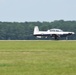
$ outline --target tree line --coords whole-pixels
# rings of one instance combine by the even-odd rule
[[[76,33],[76,21],[68,21],[60,20],[56,20],[52,22],[38,22],[40,21],[34,22],[0,22],[0,40],[33,40],[38,39],[34,36],[33,35],[34,26],[39,26],[39,29],[42,30],[47,30],[53,28],[59,28],[65,31],[72,31]],[[75,40],[76,39],[76,35],[73,35],[72,37],[71,35],[69,39]],[[51,36],[50,38],[46,38],[48,39],[52,39]],[[45,39],[44,37],[43,39]]]

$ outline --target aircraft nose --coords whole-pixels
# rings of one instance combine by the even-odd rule
[[[69,35],[74,34],[76,34],[74,32],[70,32]]]
[[[73,31],[71,34],[75,34]]]

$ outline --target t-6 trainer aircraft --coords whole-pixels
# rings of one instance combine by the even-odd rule
[[[38,38],[41,38],[43,36],[47,37],[50,36],[56,40],[57,40],[61,37],[66,37],[67,40],[67,36],[68,36],[76,33],[72,32],[65,32],[60,29],[57,29],[53,28],[55,29],[50,29],[46,31],[39,31],[39,30],[38,26],[35,26],[34,29],[34,33],[32,34]]]

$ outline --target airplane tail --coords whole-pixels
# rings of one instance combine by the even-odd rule
[[[39,30],[38,26],[35,26],[34,29],[34,35],[38,33],[39,31]]]

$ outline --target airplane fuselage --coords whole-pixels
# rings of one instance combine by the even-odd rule
[[[60,37],[65,37],[76,33],[72,32],[65,32],[60,29],[52,29],[45,31],[39,31],[38,27],[37,25],[34,29],[34,34],[32,35],[37,36],[50,36],[56,38],[54,39],[58,39]]]

